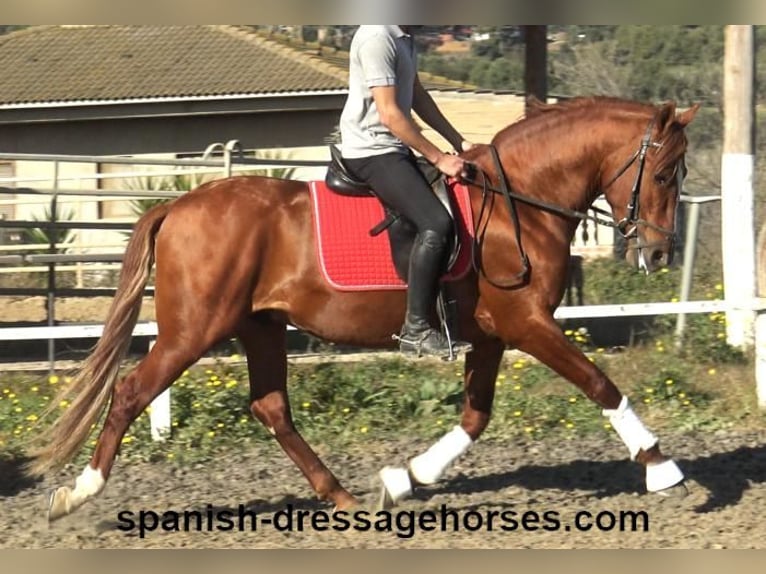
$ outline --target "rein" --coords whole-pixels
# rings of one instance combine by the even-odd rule
[[[495,287],[507,289],[520,284],[527,277],[529,270],[529,259],[521,243],[521,230],[516,201],[553,213],[566,217],[589,221],[616,229],[626,240],[638,237],[638,226],[648,227],[671,238],[675,236],[675,230],[669,230],[638,217],[640,190],[647,152],[650,147],[660,148],[664,144],[651,141],[651,133],[654,123],[654,118],[649,123],[638,150],[629,158],[603,188],[602,193],[616,181],[637,161],[638,169],[627,207],[627,215],[617,223],[610,212],[597,207],[589,207],[594,215],[523,195],[511,190],[501,164],[495,145],[489,145],[500,188],[494,187],[488,183],[488,174],[481,169],[481,183],[472,175],[464,179],[467,183],[482,187],[482,205],[477,220],[472,248],[472,265],[475,271],[482,273],[487,281]],[[522,265],[521,271],[515,275],[514,280],[507,283],[497,282],[488,277],[477,258],[478,249],[489,224],[489,218],[479,232],[490,193],[497,195],[501,195],[507,205],[515,230],[517,248]],[[638,244],[635,249],[643,249],[654,244]]]

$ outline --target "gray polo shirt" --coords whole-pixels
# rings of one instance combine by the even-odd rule
[[[412,37],[404,33],[398,25],[361,25],[355,34],[350,47],[349,82],[349,94],[341,115],[340,123],[342,156],[350,158],[356,158],[393,152],[407,153],[409,149],[381,123],[379,114],[371,93],[371,87],[396,86],[396,99],[400,108],[407,116],[411,116],[414,82],[417,71],[417,57]]]

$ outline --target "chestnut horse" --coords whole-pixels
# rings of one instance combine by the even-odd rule
[[[37,475],[62,466],[78,452],[98,419],[109,406],[92,458],[73,486],[56,488],[49,501],[49,521],[70,513],[103,490],[125,431],[150,402],[216,343],[235,336],[246,350],[250,383],[250,408],[306,477],[319,498],[345,510],[357,502],[306,443],[293,424],[286,386],[286,331],[288,324],[328,341],[369,348],[392,347],[405,313],[405,291],[340,292],[324,281],[318,265],[308,185],[304,182],[250,176],[227,178],[205,184],[168,204],[157,206],[138,219],[127,248],[117,292],[106,321],[103,335],[68,389],[72,403],[47,430],[29,470]],[[657,438],[645,427],[614,383],[568,340],[552,316],[564,293],[571,241],[581,215],[603,192],[622,231],[636,240],[640,264],[647,272],[670,262],[675,234],[675,214],[685,170],[686,130],[698,107],[677,114],[674,102],[656,106],[610,98],[581,98],[552,105],[534,104],[525,118],[498,132],[489,145],[478,146],[462,156],[479,169],[468,189],[477,227],[473,270],[450,286],[456,301],[460,336],[474,345],[464,365],[465,398],[460,423],[405,468],[382,469],[382,503],[390,505],[408,494],[414,484],[431,484],[480,436],[490,419],[496,377],[505,348],[516,348],[538,359],[576,386],[601,409],[629,450],[631,458],[645,466],[647,490],[660,492],[683,484],[684,477],[676,463],[661,452]],[[143,290],[156,261],[155,301],[158,336],[150,352],[123,378],[117,377],[140,309]]]

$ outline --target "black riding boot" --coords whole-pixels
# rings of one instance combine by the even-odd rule
[[[405,322],[400,335],[400,350],[405,353],[409,353],[445,356],[450,356],[450,341],[440,330],[432,327],[429,320],[434,308],[439,279],[446,253],[446,240],[435,231],[424,231],[416,237],[411,254],[408,273],[408,296]],[[470,343],[452,340],[452,352],[457,353],[471,351]]]

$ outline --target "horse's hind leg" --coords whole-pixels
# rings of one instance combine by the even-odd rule
[[[382,485],[379,507],[387,508],[404,498],[411,492],[413,482],[417,484],[432,484],[438,481],[450,465],[476,441],[489,423],[494,396],[495,383],[505,346],[500,340],[493,339],[474,344],[474,350],[466,355],[464,374],[464,398],[461,422],[452,429],[426,451],[409,461],[409,469],[386,467],[380,473]]]
[[[236,332],[246,351],[250,383],[251,412],[275,437],[285,452],[307,478],[320,500],[331,500],[338,509],[346,509],[356,504],[354,497],[342,487],[337,479],[327,468],[296,429],[292,418],[287,389],[287,371],[286,328],[284,324],[269,319],[267,315],[258,315],[248,318]]]
[[[156,343],[146,357],[116,385],[108,413],[90,462],[76,481],[74,489],[67,487],[59,487],[50,495],[48,520],[52,521],[71,513],[103,490],[110,473],[122,438],[130,425],[144,410],[156,396],[169,387],[180,374],[197,360],[198,356],[195,351],[190,350],[190,345],[171,341],[160,335]]]
[[[646,469],[646,485],[648,490],[654,492],[666,492],[683,482],[684,477],[676,463],[661,452],[658,439],[644,425],[614,383],[573,344],[567,338],[552,318],[547,317],[531,321],[525,328],[526,338],[518,345],[519,349],[532,355],[578,387],[593,401],[603,409],[603,413],[628,448],[632,459],[644,465]]]

